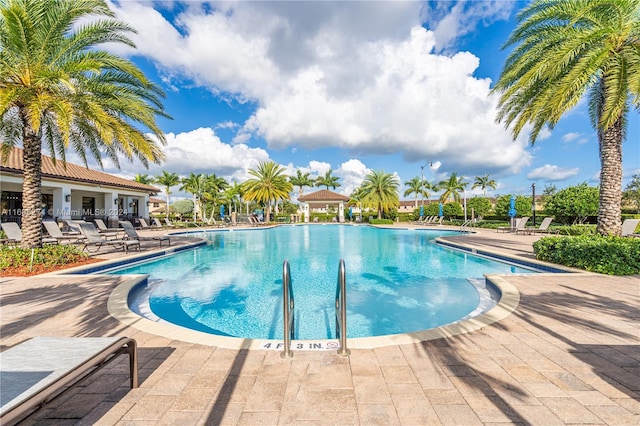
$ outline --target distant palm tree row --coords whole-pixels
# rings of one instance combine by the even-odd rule
[[[421,177],[415,177],[403,183],[408,187],[403,196],[415,195],[415,205],[417,208],[419,197],[425,198],[429,198],[429,190],[436,192],[443,191],[438,201],[445,202],[450,199],[459,202],[461,198],[460,192],[465,190],[469,182],[464,182],[464,177],[459,177],[455,171],[448,179],[436,183],[432,183],[427,181],[422,181]],[[496,181],[490,178],[488,173],[483,176],[476,176],[471,189],[479,188],[483,190],[483,194],[486,199],[487,188],[496,189],[497,185]]]
[[[271,217],[272,207],[277,215],[280,202],[290,201],[290,195],[294,187],[298,188],[298,197],[302,196],[306,187],[318,187],[323,186],[327,189],[340,187],[339,178],[333,175],[331,168],[324,175],[313,179],[308,172],[298,169],[295,176],[286,176],[284,167],[272,161],[260,163],[256,169],[250,169],[248,173],[253,177],[241,184],[234,182],[230,184],[225,179],[214,174],[193,174],[181,178],[178,174],[165,171],[160,175],[153,177],[144,174],[135,176],[134,180],[139,183],[160,185],[164,188],[168,207],[170,200],[171,188],[180,185],[180,190],[192,194],[194,207],[193,218],[197,221],[199,212],[201,220],[207,220],[207,206],[213,206],[209,213],[209,220],[216,210],[216,206],[230,203],[254,202],[266,208],[266,221]],[[371,171],[363,180],[360,186],[354,190],[350,196],[349,205],[372,209],[377,212],[379,219],[386,212],[399,207],[399,183],[396,176],[379,171]],[[468,185],[461,176],[454,172],[450,177],[436,184],[424,181],[418,176],[404,183],[408,188],[404,193],[404,197],[415,193],[415,206],[418,207],[418,197],[429,198],[429,191],[442,191],[439,200],[446,203],[448,200],[460,202],[461,193]],[[496,189],[497,183],[487,174],[476,177],[471,189],[481,188],[485,197],[487,188]]]

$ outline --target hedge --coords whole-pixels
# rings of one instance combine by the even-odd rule
[[[588,271],[611,275],[629,275],[640,274],[640,238],[581,235],[579,236],[551,236],[542,238],[533,244],[534,252],[537,259],[567,266],[583,269]]]

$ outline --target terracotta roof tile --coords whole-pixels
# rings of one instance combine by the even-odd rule
[[[59,160],[54,164],[53,160],[48,156],[42,155],[42,177],[55,178],[73,181],[112,186],[140,190],[151,193],[158,193],[160,190],[152,186],[139,183],[85,167],[66,162],[66,169],[63,162]],[[23,169],[23,148],[13,147],[6,159],[0,156],[0,171],[22,175]]]
[[[297,199],[302,202],[315,201],[330,201],[334,202],[339,201],[348,201],[349,197],[327,190],[321,190],[304,195]]]

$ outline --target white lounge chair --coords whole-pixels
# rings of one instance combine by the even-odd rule
[[[20,243],[22,240],[22,233],[19,225],[15,222],[5,222],[0,224],[0,226],[5,233],[9,241],[15,243]],[[42,244],[58,244],[58,240],[56,238],[46,237],[42,237]]]
[[[128,238],[132,240],[145,241],[158,241],[162,247],[163,240],[167,242],[170,247],[170,237],[166,235],[145,237],[139,235],[133,226],[129,221],[119,221],[120,225],[123,229]]]
[[[134,339],[123,337],[87,337],[77,338],[55,337],[35,337],[8,349],[0,354],[0,424],[14,424],[57,397],[122,354],[129,354],[130,388],[138,388],[137,353],[137,346]]]
[[[522,230],[526,225],[529,219],[529,217],[523,217],[515,220],[515,224],[513,226],[503,227],[499,227],[495,230],[498,232],[516,232],[516,234],[518,230]]]
[[[640,234],[635,234],[635,230],[640,222],[640,219],[625,219],[622,224],[622,230],[621,235],[624,236],[640,237]]]
[[[531,234],[539,233],[543,234],[558,233],[558,231],[549,229],[549,227],[552,222],[554,218],[552,217],[545,217],[542,222],[538,228],[532,227],[525,228],[527,233]]]

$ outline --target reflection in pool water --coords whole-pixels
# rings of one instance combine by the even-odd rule
[[[209,245],[143,264],[118,270],[114,273],[149,273],[150,277],[147,294],[149,307],[155,316],[170,322],[200,331],[229,336],[264,339],[280,339],[282,334],[282,262],[287,258],[291,268],[291,281],[295,297],[296,339],[322,339],[335,337],[335,295],[339,260],[344,259],[346,264],[348,337],[363,337],[411,332],[432,328],[459,320],[477,308],[480,298],[477,289],[469,282],[469,278],[482,278],[484,273],[528,273],[532,271],[441,247],[431,242],[434,237],[456,233],[451,231],[380,229],[364,226],[326,225],[306,225],[302,226],[284,226],[271,229],[208,232]]]

